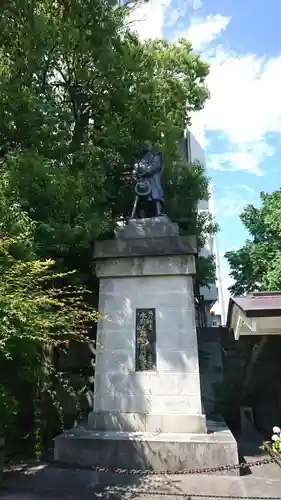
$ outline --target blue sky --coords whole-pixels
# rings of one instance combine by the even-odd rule
[[[281,187],[281,69],[281,37],[280,33],[281,5],[280,0],[259,0],[152,0],[134,12],[135,25],[141,38],[164,37],[171,41],[185,35],[192,43],[194,51],[201,53],[203,58],[209,62],[211,68],[207,83],[212,96],[202,111],[194,114],[192,118],[192,131],[206,152],[207,171],[214,185],[214,198],[217,220],[220,226],[219,243],[221,256],[228,250],[241,247],[248,236],[239,219],[239,214],[245,205],[249,203],[258,204],[260,191],[270,192]],[[221,264],[225,288],[230,284],[227,262],[222,258]]]

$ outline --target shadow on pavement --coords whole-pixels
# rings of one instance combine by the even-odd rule
[[[156,492],[166,498],[183,496],[180,479],[165,477],[143,476],[98,472],[85,468],[65,467],[60,464],[52,464],[31,462],[27,463],[23,462],[9,467],[5,470],[3,483],[0,489],[0,499],[5,500],[73,500],[94,499],[121,500],[139,498],[150,498],[150,494]],[[142,492],[143,497],[139,496],[138,489]]]

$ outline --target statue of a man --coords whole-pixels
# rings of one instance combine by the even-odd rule
[[[137,195],[132,215],[133,218],[139,198],[145,199],[149,204],[153,203],[155,207],[154,211],[156,216],[163,215],[164,193],[161,181],[161,176],[164,168],[163,155],[159,152],[153,152],[151,141],[145,141],[144,148],[141,153],[139,160],[135,164],[133,173],[133,177],[135,182],[135,191]]]

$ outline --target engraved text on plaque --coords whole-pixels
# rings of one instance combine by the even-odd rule
[[[147,308],[145,309],[136,309],[136,371],[143,371],[156,370],[156,319],[155,308]]]

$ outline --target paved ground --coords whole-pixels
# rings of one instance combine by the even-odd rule
[[[263,498],[281,500],[281,469],[275,464],[267,466],[253,468],[252,472],[242,477],[206,475],[184,476],[186,475],[169,476],[139,477],[106,473],[98,473],[93,471],[70,468],[62,468],[47,464],[34,465],[30,464],[22,464],[14,467],[6,472],[5,479],[0,495],[1,500],[84,500],[93,499],[124,500],[128,499],[145,500],[158,500],[162,499],[177,500],[184,498],[203,500],[213,498],[247,498],[252,500]]]
[[[144,477],[95,472],[90,470],[70,468],[63,468],[50,463],[35,464],[29,463],[20,463],[9,467],[6,472],[4,482],[0,491],[0,500],[106,500],[127,500],[131,499],[140,500],[182,500],[183,498],[191,500],[202,500],[226,498],[240,498],[254,500],[262,499],[281,500],[281,467],[274,464],[253,467],[245,471],[245,476],[189,475],[163,476]],[[240,452],[248,462],[255,461],[266,457],[261,455],[256,442],[242,440],[239,444]]]

